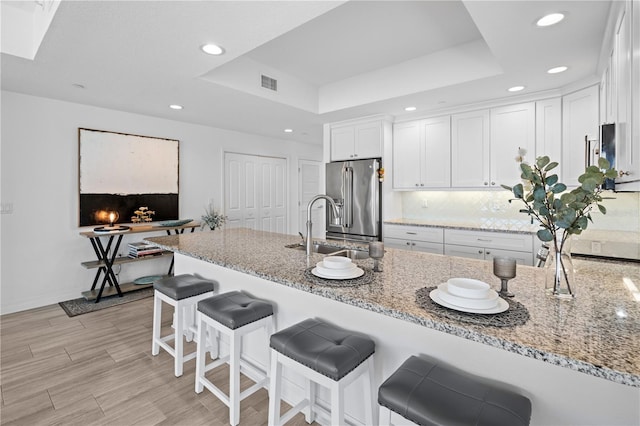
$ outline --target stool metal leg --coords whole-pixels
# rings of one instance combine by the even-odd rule
[[[278,359],[278,353],[270,349],[271,355],[271,363],[270,374],[271,372],[269,391],[269,403],[268,426],[279,426],[280,412],[281,388],[281,381],[282,367]]]
[[[210,327],[201,319],[201,315],[198,311],[197,316],[198,320],[197,321],[199,325],[198,328],[198,339],[196,359],[196,365],[195,392],[200,393],[203,391],[204,387],[202,382],[199,378],[204,376],[205,368],[205,363],[206,345],[202,343],[206,342],[206,332]]]
[[[230,401],[230,425],[235,426],[239,423],[240,399],[240,358],[242,337],[232,333],[230,336],[230,389],[229,395]]]
[[[365,405],[365,418],[366,424],[378,424],[376,405],[375,395],[372,389],[374,381],[374,369],[373,356],[370,356],[367,360],[368,368],[368,373],[363,376],[364,387]]]
[[[174,369],[174,375],[178,377],[182,376],[183,372],[183,350],[184,342],[183,338],[184,328],[184,308],[178,303],[175,308],[175,331],[174,348],[175,352]]]

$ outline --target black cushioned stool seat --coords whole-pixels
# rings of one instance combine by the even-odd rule
[[[300,411],[304,411],[306,423],[312,423],[319,412],[329,416],[331,425],[343,425],[345,421],[345,405],[344,396],[345,388],[362,376],[363,390],[358,394],[363,396],[365,411],[365,425],[377,425],[377,409],[374,409],[375,401],[375,393],[372,387],[374,367],[372,355],[375,351],[375,343],[371,338],[316,319],[307,319],[270,336],[270,345],[272,349],[271,380],[269,394],[269,414],[268,425],[275,426],[284,424]],[[282,367],[290,369],[305,377],[306,381],[305,399],[281,416],[280,412]],[[316,402],[316,387],[319,383],[330,391],[331,406],[329,411]]]
[[[273,305],[266,301],[254,298],[240,291],[231,291],[218,295],[209,297],[198,302],[197,307],[198,314],[199,332],[196,361],[195,392],[200,393],[206,388],[210,391],[222,402],[229,407],[229,421],[232,426],[239,424],[240,420],[240,401],[269,384],[268,372],[264,369],[242,356],[242,341],[244,336],[257,331],[262,331],[263,347],[269,357],[268,339],[274,328]],[[206,372],[226,363],[229,363],[229,391],[225,392],[206,377]],[[240,369],[252,372],[251,378],[255,383],[241,391],[240,386]],[[229,354],[223,356],[218,352],[219,338],[221,334],[228,338],[229,346]],[[216,348],[217,356],[210,351],[203,342],[207,342],[207,333],[208,329],[212,348]],[[213,362],[206,364],[206,353],[207,349],[212,354]]]
[[[531,410],[531,404],[529,399],[513,392],[480,382],[472,376],[461,373],[427,360],[412,356],[403,363],[379,388],[378,397],[379,404],[417,424],[432,426],[439,425],[512,426],[529,425]]]
[[[270,346],[277,351],[294,360],[334,380],[339,380],[374,353],[376,344],[371,339],[323,322],[317,319],[308,319],[272,335],[270,341]]]
[[[195,319],[197,302],[213,295],[216,282],[211,280],[204,279],[188,274],[184,274],[175,276],[167,277],[155,281],[153,285],[154,289],[154,303],[152,349],[152,355],[157,356],[161,347],[175,358],[174,363],[174,375],[179,378],[183,372],[183,363],[196,357],[196,352],[184,355],[183,337],[188,341],[193,340],[196,329]],[[164,302],[174,307],[174,333],[161,337],[162,306]],[[173,348],[167,343],[171,340],[175,341]]]
[[[198,295],[204,293],[214,291],[214,281],[204,279],[188,274],[184,274],[180,275],[167,277],[155,281],[153,285],[154,289],[168,296],[175,300],[180,300]]]
[[[236,329],[245,325],[266,317],[273,314],[273,307],[270,303],[257,299],[255,299],[239,291],[232,291],[202,300],[198,304],[198,311],[218,322],[231,329]]]

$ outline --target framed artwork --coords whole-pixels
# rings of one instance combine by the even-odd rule
[[[154,214],[148,215],[155,221],[178,219],[179,215],[179,141],[175,140],[89,129],[79,128],[79,226],[103,225],[107,223],[128,223],[134,221],[135,213],[141,207],[146,207]]]

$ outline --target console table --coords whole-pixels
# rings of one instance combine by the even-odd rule
[[[125,257],[118,257],[118,251],[124,234],[130,234],[166,231],[167,235],[171,235],[172,230],[175,234],[181,234],[188,228],[193,232],[201,224],[197,222],[190,223],[178,226],[171,226],[135,225],[124,231],[106,232],[82,231],[80,235],[89,239],[96,256],[97,260],[82,262],[81,265],[88,269],[98,268],[94,278],[91,290],[82,292],[82,296],[89,300],[95,300],[97,304],[103,296],[117,295],[121,297],[125,293],[153,285],[151,284],[136,284],[132,283],[120,284],[113,270],[113,266],[121,264],[153,259],[160,257],[173,256],[173,252],[165,251],[158,255],[137,258]],[[95,289],[102,274],[102,280],[99,290]],[[171,274],[173,267],[173,258],[167,273]]]

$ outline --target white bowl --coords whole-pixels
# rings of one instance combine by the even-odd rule
[[[351,259],[346,257],[338,256],[328,256],[323,259],[323,267],[330,269],[348,269],[354,266]]]
[[[320,261],[313,270],[318,273],[316,274],[324,278],[334,278],[341,279],[355,277],[361,269],[359,269],[354,263],[352,268],[340,269],[330,269],[322,266]]]
[[[447,284],[443,283],[438,286],[438,297],[443,300],[443,301],[456,306],[465,308],[482,310],[483,309],[492,309],[496,307],[498,303],[498,296],[497,292],[489,290],[487,298],[479,299],[462,297],[451,294],[447,289]]]
[[[447,281],[447,290],[449,294],[461,297],[477,299],[486,299],[489,295],[490,285],[484,282],[478,280],[467,278],[452,278]]]

